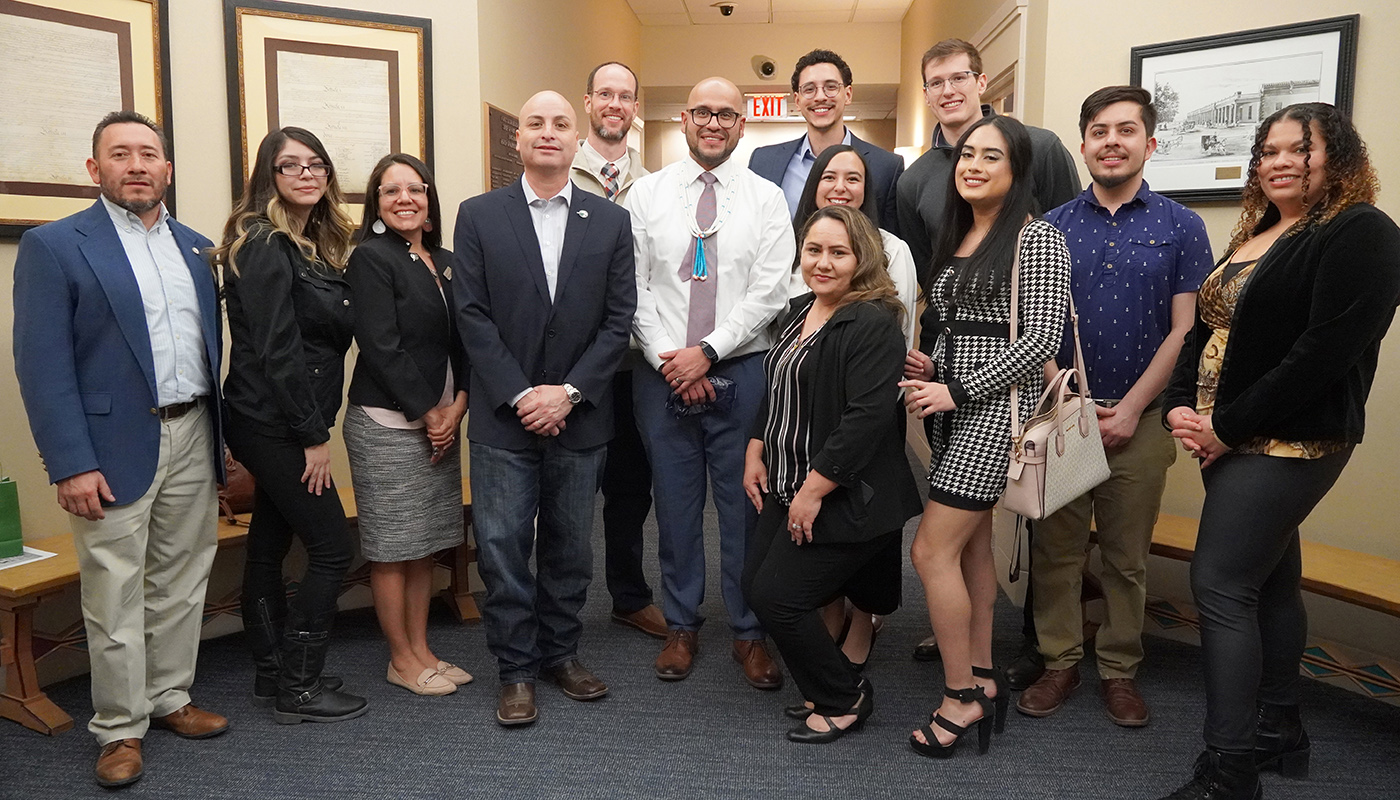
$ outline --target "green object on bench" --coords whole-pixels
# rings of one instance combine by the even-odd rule
[[[8,478],[2,478],[0,482],[0,558],[18,556],[23,553],[23,542],[20,519],[19,501],[16,482]]]

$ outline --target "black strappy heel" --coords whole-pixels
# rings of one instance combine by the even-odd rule
[[[972,725],[961,726],[934,713],[930,723],[919,729],[926,741],[920,742],[912,733],[909,739],[910,746],[917,753],[926,757],[943,759],[953,757],[963,736],[972,730]],[[978,734],[978,754],[984,754],[989,750],[995,714],[992,700],[986,697],[984,688],[979,685],[969,688],[957,690],[945,687],[944,695],[963,703],[975,702],[982,707],[983,716],[975,722]],[[935,724],[953,734],[957,737],[947,745],[939,744],[933,728]]]
[[[994,721],[994,732],[998,734],[1004,733],[1008,710],[1010,693],[1004,670],[996,667],[984,668],[973,666],[972,671],[974,677],[992,679],[995,683],[996,693],[995,697],[991,698],[995,708]]]

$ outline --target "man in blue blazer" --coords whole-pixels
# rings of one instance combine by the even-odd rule
[[[795,214],[805,184],[815,159],[829,146],[843,143],[854,147],[865,160],[869,173],[866,177],[867,193],[878,199],[879,226],[896,235],[900,236],[896,203],[896,185],[904,169],[903,159],[895,154],[861,140],[843,124],[843,113],[853,94],[851,69],[840,56],[830,50],[816,49],[799,58],[791,78],[793,98],[807,125],[807,135],[792,141],[758,148],[751,154],[748,166],[755,173],[779,185],[783,190],[791,216]]]
[[[102,196],[90,209],[26,232],[20,242],[14,277],[14,353],[18,380],[33,435],[61,506],[69,512],[80,569],[82,603],[91,664],[94,716],[88,725],[102,747],[96,768],[97,783],[107,787],[131,784],[142,775],[141,741],[149,726],[168,729],[188,738],[206,738],[227,730],[227,719],[190,704],[206,585],[217,542],[217,480],[222,478],[221,411],[218,381],[222,343],[215,284],[205,254],[213,243],[170,217],[162,201],[173,171],[161,129],[135,111],[109,113],[97,127],[87,168]]]
[[[515,143],[525,169],[521,181],[461,203],[453,242],[463,278],[456,301],[459,328],[471,366],[468,433],[478,565],[488,593],[482,608],[488,646],[497,660],[501,684],[496,720],[507,727],[535,722],[534,682],[540,674],[557,683],[569,698],[585,701],[602,697],[609,689],[578,662],[581,611],[591,577],[593,508],[607,443],[613,434],[611,383],[626,350],[637,299],[629,212],[573,185],[568,176],[579,145],[573,107],[557,92],[541,92],[521,109]],[[537,573],[529,569],[533,550]]]

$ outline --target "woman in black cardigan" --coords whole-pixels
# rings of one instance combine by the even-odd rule
[[[883,244],[875,228],[858,210],[837,205],[816,211],[803,227],[800,259],[804,277],[814,291],[792,301],[780,338],[764,359],[769,385],[747,450],[744,487],[760,515],[748,554],[743,583],[745,597],[783,655],[794,680],[811,705],[788,708],[787,714],[807,721],[788,733],[789,740],[802,743],[829,743],[865,721],[873,709],[873,691],[827,633],[819,609],[843,594],[867,614],[889,614],[899,605],[902,527],[920,511],[919,495],[904,450],[905,415],[897,386],[903,367],[902,307],[884,264]]]
[[[1306,777],[1310,747],[1298,710],[1299,665],[1308,626],[1301,596],[1300,525],[1337,479],[1364,430],[1364,406],[1376,370],[1379,347],[1400,300],[1400,229],[1373,205],[1378,183],[1364,145],[1351,122],[1331,105],[1310,102],[1282,109],[1263,121],[1257,133],[1243,199],[1244,213],[1225,258],[1199,289],[1196,324],[1186,340],[1166,394],[1166,425],[1200,461],[1206,493],[1191,574],[1192,592],[1200,617],[1207,694],[1206,751],[1199,756],[1194,778],[1169,799],[1253,800],[1259,796],[1258,770],[1277,769],[1291,777]]]
[[[354,333],[359,350],[351,384],[344,430],[357,504],[362,553],[370,563],[370,584],[379,621],[390,648],[387,681],[421,695],[445,695],[472,679],[468,673],[436,656],[425,641],[435,553],[463,543],[461,452],[456,436],[468,402],[463,379],[463,349],[451,310],[453,285],[452,254],[443,248],[439,199],[428,167],[412,155],[394,154],[381,159],[369,177],[358,246],[348,262],[347,277],[358,302]]]

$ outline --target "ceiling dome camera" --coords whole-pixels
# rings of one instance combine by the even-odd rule
[[[777,66],[774,60],[770,57],[763,55],[754,55],[751,60],[751,66],[757,76],[764,80],[773,80],[777,73]]]
[[[733,15],[736,7],[735,3],[729,2],[720,2],[712,4],[712,7],[717,7],[722,16],[728,17]]]

